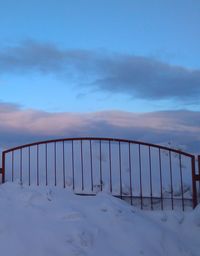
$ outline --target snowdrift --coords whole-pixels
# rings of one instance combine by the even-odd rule
[[[200,256],[200,205],[194,210],[189,212],[173,211],[142,211],[131,206],[125,202],[110,195],[102,192],[90,197],[74,195],[71,191],[57,187],[39,187],[33,186],[29,187],[18,183],[6,183],[0,186],[0,203],[1,207],[0,216],[0,241],[1,255],[8,256],[14,255],[17,256],[46,256],[83,255],[100,256],[104,255],[127,256],[132,255],[165,256]]]

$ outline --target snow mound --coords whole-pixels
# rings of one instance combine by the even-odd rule
[[[200,206],[191,212],[165,211],[148,212],[139,210],[129,205],[125,202],[104,193],[100,193],[96,196],[87,197],[75,195],[66,189],[51,187],[32,187],[25,186],[15,183],[7,183],[0,186],[0,203],[1,207],[0,216],[0,246],[2,255],[7,256],[15,255],[16,256],[60,256],[69,255],[114,256],[138,255],[159,256],[200,256]]]

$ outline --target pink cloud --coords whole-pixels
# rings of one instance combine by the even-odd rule
[[[116,111],[107,111],[87,113],[72,113],[68,112],[58,113],[50,113],[42,111],[38,111],[31,109],[23,109],[18,106],[11,104],[0,103],[0,142],[6,147],[11,144],[16,144],[27,143],[32,140],[51,137],[90,136],[118,137],[158,142],[168,141],[172,138],[182,140],[189,144],[194,143],[200,140],[200,112],[186,111],[168,111],[162,112],[140,113]]]

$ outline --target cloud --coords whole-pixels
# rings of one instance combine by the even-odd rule
[[[49,74],[59,74],[66,73],[72,69],[76,68],[77,70],[84,71],[85,67],[88,70],[92,68],[92,64],[93,63],[89,64],[92,59],[93,53],[85,50],[62,50],[58,48],[53,44],[39,43],[31,40],[27,40],[16,46],[12,46],[6,47],[0,50],[0,72],[32,72],[34,71]],[[85,66],[87,61],[87,63],[90,67]]]
[[[188,111],[169,111],[145,113],[139,113],[116,111],[108,111],[88,113],[71,113],[67,112],[61,113],[50,113],[42,111],[38,111],[27,109],[21,109],[19,106],[7,103],[0,103],[0,148],[8,148],[12,146],[31,142],[41,140],[64,137],[98,136],[103,137],[111,137],[124,138],[144,141],[158,144],[163,143],[172,142],[178,144],[185,145],[188,152],[199,152],[200,136],[200,112]]]
[[[190,104],[199,104],[200,96],[200,70],[194,70],[179,66],[174,66],[151,58],[125,54],[115,54],[101,51],[89,51],[78,49],[60,49],[52,44],[46,44],[33,41],[26,41],[19,45],[0,49],[0,73],[11,73],[16,72],[24,74],[24,72],[39,72],[43,74],[53,74],[63,79],[72,79],[76,81],[77,85],[82,86],[86,86],[93,90],[98,90],[115,94],[116,93],[129,95],[133,98],[137,98],[149,100],[175,100],[181,103]]]

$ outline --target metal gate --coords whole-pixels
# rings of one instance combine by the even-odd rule
[[[77,194],[84,195],[95,195],[100,191],[104,191],[127,201],[132,205],[138,206],[142,209],[183,209],[193,208],[198,204],[198,199],[200,176],[200,156],[198,156],[198,164],[195,160],[195,156],[188,153],[163,146],[138,141],[107,138],[68,138],[62,139],[43,141],[20,146],[6,150],[2,154],[2,181],[18,181],[23,184],[32,185],[58,186],[71,189]]]

